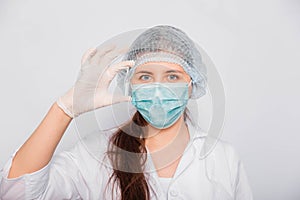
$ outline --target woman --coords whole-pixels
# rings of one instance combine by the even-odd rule
[[[121,62],[111,65],[113,59],[123,53],[112,46],[88,51],[83,58],[81,72],[74,86],[54,103],[41,123],[26,142],[21,146],[7,163],[1,173],[1,182],[0,193],[1,199],[123,199],[238,199],[243,200],[252,199],[252,195],[243,166],[232,146],[220,140],[211,153],[203,159],[198,157],[206,135],[196,129],[186,107],[190,98],[199,98],[205,94],[206,76],[206,70],[201,60],[201,56],[191,39],[182,31],[174,27],[161,25],[150,28],[137,37],[125,54]],[[85,138],[70,150],[53,156],[55,150],[66,129],[73,118],[89,111],[123,101],[130,101],[137,110],[131,121],[113,132],[108,131],[101,134],[94,134]],[[109,93],[108,88],[111,82],[117,74],[118,84],[125,92],[127,96],[116,96]],[[83,142],[90,149],[95,149],[94,158],[90,152],[86,151]],[[100,65],[110,67],[98,70]],[[92,99],[88,94],[95,94]],[[99,73],[101,78],[98,85]]]

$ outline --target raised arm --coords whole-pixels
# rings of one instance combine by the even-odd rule
[[[108,66],[112,60],[125,51],[125,49],[117,49],[113,46],[108,46],[102,49],[91,49],[85,53],[82,59],[81,68],[78,78],[74,86],[70,89],[54,103],[40,124],[24,144],[23,144],[14,157],[12,163],[8,176],[8,178],[14,178],[25,174],[34,172],[42,168],[48,164],[52,157],[56,148],[64,133],[73,118],[83,113],[88,112],[94,109],[109,105],[119,102],[130,100],[130,97],[122,96],[114,96],[107,91],[110,83],[116,74],[122,69],[130,67],[134,64],[133,61],[123,61],[111,66]],[[98,83],[99,77],[100,79],[99,84]]]
[[[8,178],[14,178],[22,175],[26,173],[31,173],[40,169],[47,165],[51,159],[55,150],[65,131],[70,123],[72,118],[65,113],[55,102],[51,107],[46,115],[42,121],[36,129],[28,139],[17,152],[13,160],[11,168],[9,173]]]

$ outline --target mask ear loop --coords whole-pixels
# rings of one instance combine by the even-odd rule
[[[191,79],[187,86],[189,89],[189,86],[192,86],[193,88],[193,80]],[[191,95],[190,93],[189,98],[191,98],[192,92],[191,90]]]
[[[188,87],[192,85],[193,82],[192,78],[188,84]]]

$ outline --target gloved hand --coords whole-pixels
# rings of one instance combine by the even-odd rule
[[[56,102],[61,109],[69,116],[72,118],[79,116],[81,114],[95,109],[124,101],[130,101],[131,97],[127,96],[115,96],[108,92],[109,86],[112,80],[115,76],[121,69],[125,69],[134,65],[134,61],[123,61],[109,66],[113,60],[121,54],[125,53],[126,49],[119,49],[114,46],[107,46],[98,50],[94,48],[87,51],[84,55],[81,62],[81,67],[80,72],[74,86],[63,95],[58,98]]]

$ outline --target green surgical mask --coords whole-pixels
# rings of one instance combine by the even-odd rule
[[[156,128],[161,129],[167,128],[173,125],[180,117],[184,111],[189,99],[188,89],[189,83],[148,83],[146,84],[137,84],[131,85],[132,91],[132,103],[137,109],[146,121]]]

